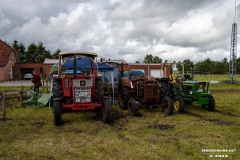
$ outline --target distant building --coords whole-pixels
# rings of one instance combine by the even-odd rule
[[[19,62],[17,54],[14,49],[13,49],[6,43],[1,40],[0,41],[0,81],[7,81],[15,79],[15,75],[14,71],[15,63]]]

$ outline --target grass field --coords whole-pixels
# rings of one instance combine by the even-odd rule
[[[219,81],[221,84],[221,81],[229,80],[230,78],[230,76],[226,74],[224,75],[220,75],[208,74],[204,75],[197,74],[193,76],[195,77],[194,78],[195,80],[210,81]],[[240,81],[240,75],[237,74],[234,76],[235,80],[236,80]]]
[[[49,159],[53,160],[66,159],[117,159],[144,159],[159,160],[206,159],[240,159],[240,97],[240,85],[224,84],[210,86],[211,92],[215,98],[216,102],[216,112],[210,112],[206,110],[202,110],[201,106],[195,104],[186,106],[186,113],[180,114],[175,114],[172,116],[164,116],[160,109],[141,109],[142,116],[138,117],[130,117],[126,111],[119,110],[118,106],[114,106],[114,123],[110,124],[104,124],[94,113],[88,112],[77,112],[67,113],[63,115],[64,125],[56,128],[53,124],[53,115],[52,110],[47,107],[41,108],[22,108],[15,98],[8,100],[7,117],[12,119],[7,121],[0,121],[0,159]],[[234,153],[220,153],[210,154],[202,153],[202,149],[233,149]],[[229,156],[226,158],[211,158],[210,155],[217,156]],[[6,90],[10,88],[1,86],[0,90]]]

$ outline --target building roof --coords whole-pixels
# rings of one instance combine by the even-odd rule
[[[56,64],[60,61],[57,59],[50,59],[46,58],[43,63],[44,64]],[[110,60],[106,62],[121,64],[121,63],[126,64],[128,63],[122,59],[116,59],[114,60]]]
[[[46,58],[43,63],[44,64],[56,64],[60,61],[57,59],[50,59]]]
[[[0,67],[3,67],[7,65],[9,60],[9,58],[12,52],[16,53],[15,52],[8,44],[1,40],[0,41]],[[16,55],[16,59],[17,59],[17,55],[15,54]]]
[[[123,64],[121,63],[125,64],[128,64],[125,60],[121,59],[114,59],[112,60],[107,61],[110,62],[114,62],[112,63]]]

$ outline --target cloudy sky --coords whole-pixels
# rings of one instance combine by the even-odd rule
[[[234,21],[234,16],[235,0],[40,0],[8,0],[6,1],[0,0],[0,39],[12,43],[15,39],[27,46],[33,42],[38,43],[39,41],[43,42],[47,49],[53,52],[60,48],[62,51],[79,50],[97,52],[99,56],[114,59],[123,59],[129,62],[142,61],[146,54],[152,54],[170,62],[175,61],[181,61],[185,59],[189,59],[195,62],[201,61],[207,58],[220,61],[224,58],[229,58],[230,43],[232,24]],[[240,23],[240,0],[236,0],[237,7],[236,18],[236,23],[238,23],[238,40],[240,33],[239,29]],[[240,53],[238,48],[238,58]],[[238,44],[240,49],[239,40]]]

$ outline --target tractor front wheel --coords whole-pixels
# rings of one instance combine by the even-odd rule
[[[138,107],[138,102],[136,100],[132,99],[128,102],[128,111],[129,115],[134,116],[139,116]]]
[[[215,109],[215,100],[213,96],[212,95],[208,95],[209,100],[209,104],[207,105],[203,105],[202,108],[206,108],[210,111],[214,111]]]
[[[53,106],[54,118],[54,122],[55,126],[60,126],[62,124],[61,117],[62,113],[61,102],[60,100],[53,100]]]
[[[95,98],[97,102],[102,102],[103,101],[104,91],[104,85],[102,79],[98,78],[97,77],[95,84]]]
[[[108,123],[110,123],[112,120],[112,113],[111,100],[109,99],[104,99],[103,102],[104,106],[103,107],[103,115],[102,113],[103,118],[103,122]]]
[[[118,89],[118,95],[119,107],[124,110],[128,109],[128,101],[130,100],[131,96],[131,89],[127,87],[123,86],[123,83],[120,79]]]
[[[168,115],[172,115],[173,113],[173,101],[171,97],[167,96],[166,95],[163,99],[162,103],[163,103],[162,105],[162,109],[165,114]]]
[[[53,98],[57,98],[61,99],[63,96],[62,81],[61,79],[56,79],[58,78],[55,79],[54,77],[53,82],[53,89],[52,87],[53,91]]]
[[[173,102],[174,100],[173,104],[174,103],[173,107],[174,105],[174,111],[178,112],[179,113],[183,113],[184,112],[184,108],[185,106],[183,97],[179,95],[175,95],[177,96],[174,96]]]

